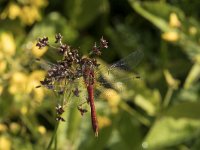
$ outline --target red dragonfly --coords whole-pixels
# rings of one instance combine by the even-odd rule
[[[63,59],[53,64],[47,65],[43,65],[44,68],[48,66],[47,73],[43,81],[40,81],[42,86],[43,86],[65,96],[68,92],[68,99],[72,92],[75,96],[79,97],[80,92],[78,87],[80,82],[84,83],[88,96],[87,100],[90,106],[91,112],[91,119],[93,130],[96,136],[98,136],[98,125],[95,105],[94,102],[95,83],[99,81],[102,86],[107,83],[104,78],[99,78],[97,74],[98,70],[100,71],[105,68],[100,65],[95,57],[101,55],[101,49],[107,48],[107,41],[102,38],[100,40],[100,46],[96,46],[96,44],[93,46],[91,54],[87,57],[80,57],[77,49],[71,49],[71,47],[67,45],[62,43],[62,37],[59,33],[56,37],[56,43],[60,42],[60,46],[56,49],[63,55]],[[137,50],[132,53],[123,59],[115,63],[109,67],[107,71],[108,75],[112,75],[115,71],[121,69],[129,71],[133,71],[135,67],[141,60],[143,56],[143,51]],[[61,116],[64,111],[63,107],[67,106],[66,105],[67,101],[64,99],[61,104],[56,107],[57,117],[56,119],[59,121],[65,121]],[[47,46],[50,46],[48,42],[48,38],[44,37],[38,41],[37,46],[40,48]],[[81,107],[81,103],[78,108],[82,115],[87,111]],[[73,90],[69,90],[69,87],[73,87]],[[135,75],[134,78],[138,78]],[[101,75],[100,73],[100,77],[102,77]]]
[[[80,92],[78,86],[79,82],[83,82],[84,82],[85,85],[87,90],[88,99],[87,99],[90,106],[91,112],[91,119],[93,130],[95,134],[95,136],[98,136],[98,124],[95,105],[94,101],[95,95],[95,83],[98,82],[102,85],[106,85],[108,84],[106,80],[106,79],[101,76],[101,78],[99,77],[101,72],[106,68],[105,66],[97,67],[93,64],[94,63],[86,58],[84,60],[83,58],[83,63],[81,73],[83,75],[82,78],[83,80],[81,81],[81,78],[77,79],[77,81],[73,80],[68,80],[58,84],[54,84],[52,87],[48,85],[47,85],[49,89],[52,89],[57,92],[62,93],[66,88],[67,90],[69,86],[74,88],[70,91],[74,94],[72,95],[79,97]],[[133,52],[124,58],[113,64],[107,69],[107,76],[112,76],[118,70],[123,69],[121,70],[131,71],[135,68],[142,59],[143,57],[143,52],[139,50]],[[53,68],[58,66],[56,64],[48,63],[43,63],[45,62],[40,60],[40,62],[43,68]],[[81,107],[84,102],[78,105],[78,110],[81,112],[82,116],[87,110]],[[56,108],[60,111],[56,111],[58,112],[64,112],[63,108],[65,105],[64,103],[63,105]],[[133,74],[131,78],[140,78],[138,77],[140,76]],[[59,115],[57,119],[62,121],[65,120],[61,117]],[[131,77],[124,77],[124,80],[129,80],[130,78]]]

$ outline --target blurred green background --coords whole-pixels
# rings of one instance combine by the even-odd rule
[[[127,55],[138,48],[144,52],[144,58],[135,70],[140,74],[141,80],[132,81],[125,85],[126,90],[119,93],[111,89],[100,100],[96,100],[97,113],[100,130],[98,139],[93,136],[89,112],[82,117],[75,107],[66,108],[64,116],[66,122],[60,123],[55,140],[52,145],[52,149],[67,150],[79,149],[84,150],[96,149],[103,150],[139,150],[143,149],[162,150],[200,150],[200,144],[200,21],[199,0],[120,0],[0,0],[0,150],[42,150],[46,148],[53,134],[56,123],[55,118],[55,109],[57,98],[54,94],[42,88],[38,89],[35,88],[44,77],[45,72],[34,66],[34,58],[42,57],[48,60],[56,59],[49,49],[39,50],[34,46],[38,37],[48,36],[52,44],[56,33],[61,33],[64,37],[64,41],[76,47],[80,47],[82,55],[87,54],[90,50],[92,45],[103,35],[109,42],[109,48],[104,51],[101,58],[105,64],[109,64]]]

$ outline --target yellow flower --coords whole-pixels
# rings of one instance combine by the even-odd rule
[[[40,20],[41,18],[39,11],[35,6],[23,6],[21,10],[20,18],[22,21],[24,23],[28,25],[31,25],[36,21]]]
[[[16,19],[20,14],[21,10],[21,9],[18,5],[14,3],[10,3],[9,7],[8,8],[8,17],[12,20]]]
[[[0,85],[0,97],[3,92],[3,86]]]
[[[7,127],[5,124],[0,123],[0,132],[3,132],[7,131],[8,128]]]
[[[0,50],[0,59],[1,61],[4,57],[3,51]],[[1,44],[0,46],[1,48]]]
[[[42,6],[43,7],[47,6],[48,2],[47,0],[26,0],[25,4],[20,6],[13,2],[11,2],[5,10],[0,14],[0,18],[2,19],[6,19],[7,17],[13,20],[14,18],[15,20],[18,16],[22,22],[28,25],[32,25],[35,21],[37,21],[41,19],[41,14],[40,16],[39,10]]]
[[[12,133],[17,134],[20,130],[21,127],[20,126],[18,123],[12,122],[9,126]]]
[[[179,40],[179,34],[177,32],[173,31],[168,31],[170,32],[166,32],[162,34],[162,38],[167,41],[172,42],[177,42],[175,41]]]
[[[181,22],[180,22],[176,13],[171,13],[170,16],[169,21],[169,25],[172,27],[180,27],[181,26]]]
[[[0,60],[0,74],[4,73],[5,69],[6,71],[7,62],[2,60]]]
[[[107,127],[111,125],[111,120],[107,117],[102,116],[98,116],[98,122],[99,128]]]
[[[117,113],[118,109],[118,105],[120,101],[120,96],[119,95],[115,90],[111,89],[108,89],[104,92],[103,92],[101,96],[106,100],[107,100],[110,107],[111,107],[111,111],[114,113]]]
[[[197,28],[193,26],[189,28],[189,32],[191,35],[195,35],[197,32]]]
[[[32,72],[29,77],[28,80],[27,89],[27,93],[31,93],[32,92],[34,100],[38,101],[36,102],[41,102],[42,98],[43,100],[44,94],[44,88],[37,88],[35,87],[41,84],[40,81],[44,79],[45,75],[45,72],[40,70],[35,70],[37,71]]]
[[[46,128],[45,127],[40,125],[38,128],[38,132],[43,135],[46,133]]]
[[[0,51],[2,51],[4,55],[6,55],[10,56],[14,55],[16,50],[16,47],[13,36],[14,35],[4,32],[0,34]]]
[[[21,114],[25,115],[26,113],[27,115],[28,110],[27,106],[22,106],[20,110]]]
[[[11,94],[13,94],[25,92],[27,84],[27,80],[28,78],[26,74],[21,72],[17,72],[13,73],[10,83],[10,85],[9,89],[8,89]]]
[[[42,7],[47,6],[48,2],[47,0],[31,0],[31,4],[36,6],[37,7]]]
[[[7,138],[8,137],[2,136],[0,138],[0,150],[11,150],[11,141]]]
[[[32,72],[29,77],[28,81],[28,85],[27,89],[29,93],[31,90],[35,89],[36,86],[40,85],[40,81],[44,79],[45,75],[45,71],[39,70],[35,70],[37,71]]]
[[[41,103],[45,95],[45,94],[44,90],[45,92],[44,88],[40,87],[42,88],[35,88],[33,92],[33,98],[37,103]]]
[[[38,58],[45,54],[48,49],[49,48],[45,47],[41,49],[40,49],[36,46],[36,42],[32,45],[32,49],[31,50],[34,56]]]
[[[111,89],[107,89],[103,94],[103,97],[108,101],[111,106],[115,106],[118,105],[118,104],[120,100],[120,96],[119,95],[115,90]]]

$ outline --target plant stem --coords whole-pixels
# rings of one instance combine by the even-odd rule
[[[55,127],[54,132],[52,136],[50,141],[46,150],[50,150],[51,147],[54,140],[56,136],[57,131],[59,124],[59,122],[57,122]]]
[[[169,105],[171,97],[172,97],[173,92],[173,88],[169,87],[163,102],[163,107],[165,108]]]
[[[54,150],[57,150],[57,133],[55,136],[55,139],[54,142],[55,140],[54,145]]]
[[[150,124],[151,124],[149,120],[143,116],[133,109],[128,105],[124,102],[123,101],[120,105],[121,108],[126,111],[133,116],[138,119],[138,121],[142,123],[142,124],[146,126],[150,126]]]

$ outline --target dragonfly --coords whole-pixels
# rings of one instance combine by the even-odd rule
[[[64,91],[68,91],[68,92],[70,96],[72,94],[77,97],[80,97],[80,91],[78,87],[80,82],[85,85],[87,95],[87,99],[86,102],[88,102],[90,106],[91,118],[92,127],[96,137],[97,135],[98,137],[98,124],[96,112],[95,101],[95,83],[99,83],[100,86],[104,86],[109,84],[103,76],[106,76],[111,77],[119,71],[117,70],[122,70],[127,71],[132,73],[135,68],[141,61],[144,55],[143,51],[139,50],[136,50],[124,58],[114,63],[108,67],[104,66],[100,64],[100,66],[91,60],[85,57],[82,61],[82,66],[80,70],[79,71],[78,70],[76,75],[71,75],[72,77],[65,79],[68,74],[69,76],[70,72],[62,74],[61,74],[55,78],[52,82],[56,82],[57,78],[63,78],[62,82],[60,82],[57,84],[44,84],[44,83],[49,81],[42,81],[43,85],[43,86],[47,86],[47,88],[52,89],[56,92],[63,94]],[[57,67],[58,69],[58,64],[50,63],[43,60],[37,60],[39,61],[42,68],[46,68],[48,70],[56,70]],[[59,105],[56,107],[57,113],[58,115],[57,120],[64,121],[64,120],[61,116],[64,111],[63,106],[65,106],[65,104],[61,104],[63,105]],[[82,107],[82,104],[86,103],[84,102],[80,104],[77,107],[81,114],[82,115],[88,111]],[[131,77],[131,78],[140,78],[140,76],[136,75],[133,73]],[[129,81],[130,77],[122,77],[123,79]],[[101,70],[106,70],[107,74],[103,75],[102,74],[103,71]],[[74,90],[68,90],[70,86]],[[79,76],[74,80],[74,76]]]
[[[55,63],[50,65],[48,69],[47,68],[47,73],[43,81],[40,81],[41,85],[37,86],[38,87],[43,86],[60,94],[65,95],[68,91],[68,99],[72,91],[75,96],[79,97],[80,92],[78,86],[82,84],[75,84],[80,82],[84,84],[86,89],[87,97],[87,101],[90,107],[92,127],[96,137],[99,131],[97,118],[95,105],[94,100],[95,94],[95,83],[100,82],[100,85],[105,85],[102,83],[107,83],[105,79],[101,74],[98,78],[97,74],[98,70],[106,69],[99,64],[96,58],[101,55],[103,49],[108,48],[108,42],[102,37],[99,42],[99,46],[95,43],[91,51],[88,56],[80,56],[78,49],[75,49],[68,45],[62,42],[62,36],[60,33],[55,35],[55,41],[60,47],[55,47],[50,45],[47,37],[39,38],[36,45],[40,49],[44,47],[49,46],[57,50],[61,54],[63,58]],[[137,50],[129,55],[123,59],[111,65],[107,70],[107,75],[112,75],[116,70],[121,69],[129,71],[132,71],[136,65],[140,62],[143,56],[143,51]],[[57,121],[64,121],[61,115],[63,114],[66,101],[64,100],[61,105],[56,106],[57,116]],[[82,115],[87,111],[81,107],[78,108]],[[70,87],[75,87],[73,91],[69,90]]]

